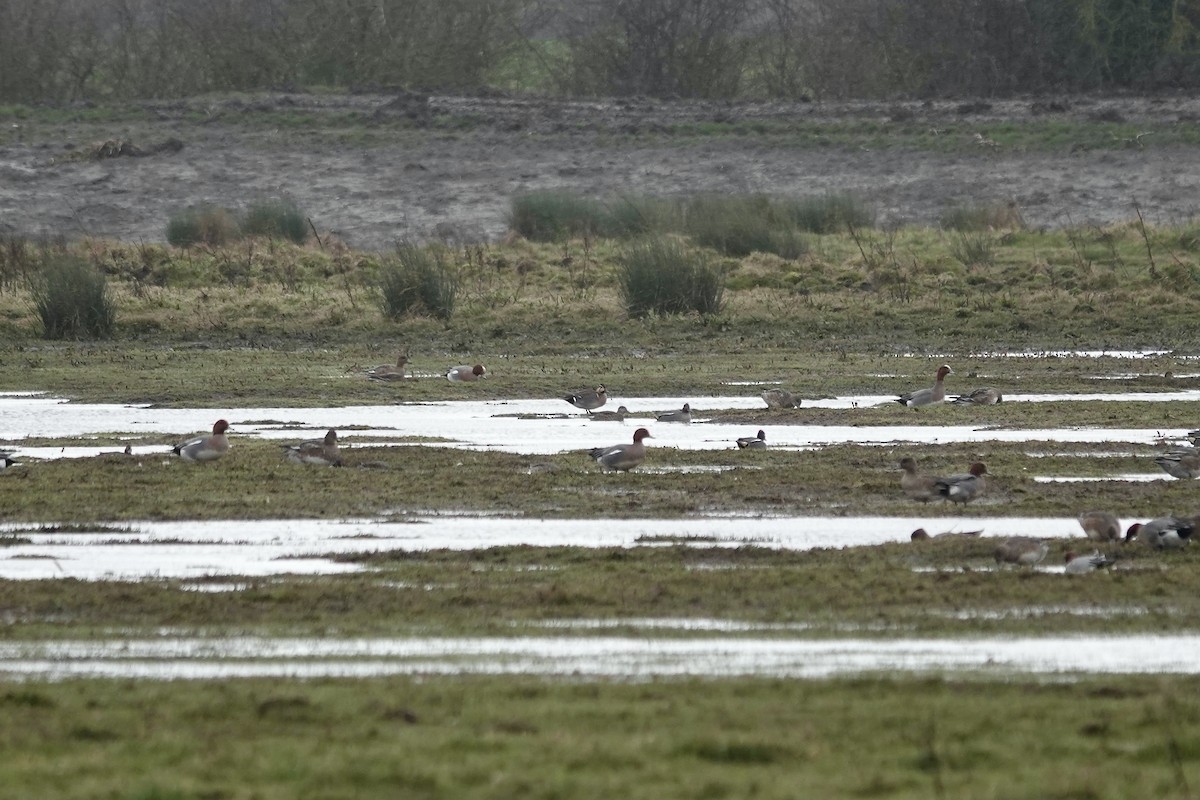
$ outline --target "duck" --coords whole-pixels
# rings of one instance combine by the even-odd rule
[[[1080,514],[1078,520],[1088,539],[1100,542],[1116,542],[1122,539],[1122,531],[1118,518],[1109,512],[1101,511],[1088,511]]]
[[[900,462],[900,466],[903,471],[900,481],[901,489],[909,499],[926,502],[938,495],[935,488],[938,479],[931,476],[920,474],[917,470],[916,460],[911,457],[903,457]]]
[[[985,465],[981,462],[976,462],[970,465],[968,473],[953,475],[936,479],[934,483],[934,491],[939,495],[955,503],[967,503],[983,493],[985,489],[985,482],[983,476],[988,473]]]
[[[591,390],[583,390],[579,392],[567,395],[563,399],[567,402],[575,407],[586,411],[590,414],[594,410],[603,406],[607,401],[607,390],[602,384]]]
[[[336,430],[330,429],[322,439],[305,441],[298,444],[282,445],[284,453],[288,460],[298,464],[305,464],[323,466],[343,466],[337,441]]]
[[[764,430],[760,429],[755,436],[748,436],[736,438],[736,443],[739,449],[762,449],[766,447],[765,434]]]
[[[952,374],[951,366],[943,364],[937,371],[935,384],[931,387],[921,389],[901,395],[895,401],[909,408],[916,408],[944,402],[945,398],[944,380],[947,375]]]
[[[998,390],[992,387],[986,387],[977,389],[965,394],[955,396],[952,401],[955,404],[965,404],[988,405],[998,404],[1003,401],[1002,393]]]
[[[1081,555],[1069,550],[1065,555],[1065,573],[1070,574],[1085,574],[1110,565],[1114,562],[1098,552]]]
[[[392,381],[403,380],[405,377],[405,370],[408,358],[407,351],[401,351],[398,355],[395,365],[385,364],[379,365],[367,370],[367,375],[369,379],[379,381]]]
[[[655,416],[658,422],[667,422],[690,423],[692,415],[690,405],[691,404],[685,403],[680,410],[660,413]]]
[[[796,397],[792,392],[777,388],[773,388],[762,392],[761,396],[769,409],[774,409],[795,408],[800,407],[801,403],[800,398]]]
[[[600,411],[591,413],[589,418],[594,421],[614,421],[623,422],[625,418],[630,413],[625,405],[619,405],[616,411]]]
[[[982,530],[966,531],[959,532],[955,531],[942,532],[937,534],[931,535],[923,528],[918,528],[911,533],[910,537],[911,541],[915,542],[935,539],[969,537],[977,537],[982,534]]]
[[[487,370],[482,364],[477,364],[473,366],[463,365],[451,367],[446,373],[445,377],[451,382],[474,382],[481,378],[486,376]]]
[[[1156,549],[1180,549],[1187,545],[1193,532],[1193,522],[1188,519],[1171,516],[1151,520],[1146,523],[1134,523],[1127,529],[1125,543],[1136,540]]]
[[[632,444],[621,444],[600,448],[594,448],[589,451],[590,456],[606,469],[621,471],[627,471],[639,465],[644,461],[646,450],[643,440],[647,438],[653,438],[646,428],[639,428],[634,432]]]
[[[1011,537],[997,547],[994,552],[994,559],[998,564],[1009,563],[1025,566],[1031,566],[1042,561],[1050,549],[1046,542],[1030,537]]]
[[[229,423],[224,419],[219,419],[213,426],[211,435],[197,437],[176,445],[172,448],[174,453],[186,461],[193,462],[207,462],[216,460],[228,452],[230,445],[226,434],[230,429]]]
[[[20,462],[15,461],[12,457],[14,453],[11,451],[0,451],[0,471],[16,466],[20,466]]]
[[[1192,479],[1200,477],[1200,449],[1191,448],[1189,449],[1173,450],[1155,458],[1155,463],[1171,476],[1178,479]]]

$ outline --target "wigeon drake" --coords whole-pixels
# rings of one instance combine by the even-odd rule
[[[657,421],[663,422],[691,423],[692,415],[690,404],[685,403],[680,410],[665,412],[656,415]]]
[[[755,436],[739,437],[736,441],[737,446],[741,449],[761,449],[766,447],[765,432],[760,429]]]
[[[367,373],[369,379],[379,381],[396,381],[405,379],[405,373],[408,356],[407,351],[402,351],[398,354],[396,364],[384,364],[376,366],[368,370]]]
[[[1125,542],[1136,540],[1156,549],[1180,549],[1187,545],[1193,532],[1193,524],[1191,520],[1171,516],[1151,520],[1146,523],[1134,523],[1127,530]]]
[[[1040,562],[1046,557],[1049,547],[1046,542],[1028,537],[1013,537],[1008,539],[996,548],[994,552],[994,558],[997,563],[1009,563],[1024,566],[1031,566]]]
[[[1088,511],[1079,515],[1078,520],[1088,539],[1100,542],[1119,542],[1122,537],[1122,531],[1118,518],[1109,512],[1101,511]]]
[[[591,413],[589,418],[594,421],[614,421],[623,422],[625,418],[630,413],[625,405],[620,405],[616,411],[600,411]]]
[[[911,457],[903,457],[900,462],[900,466],[903,471],[900,481],[901,489],[910,499],[926,503],[937,495],[936,487],[937,479],[931,476],[923,475],[918,472],[915,460]]]
[[[796,397],[792,392],[777,388],[773,388],[762,392],[761,396],[769,409],[779,409],[800,407],[801,403],[800,398]]]
[[[1110,565],[1114,562],[1097,552],[1090,554],[1081,555],[1069,550],[1065,555],[1065,573],[1070,574],[1085,574]]]
[[[619,471],[627,471],[641,464],[645,458],[646,450],[643,440],[647,438],[653,438],[646,428],[639,428],[633,435],[633,444],[621,444],[603,448],[593,448],[588,454],[604,468]]]
[[[1192,479],[1200,477],[1200,450],[1193,448],[1184,450],[1173,450],[1155,458],[1155,463],[1171,476],[1178,479]]]
[[[976,389],[966,394],[954,396],[952,403],[957,404],[993,405],[1002,402],[1002,393],[998,390],[992,387],[983,387],[985,388]]]
[[[226,433],[230,430],[229,422],[221,418],[214,424],[211,435],[197,437],[173,446],[173,452],[184,460],[191,462],[206,462],[216,460],[225,454],[229,450],[230,446]]]
[[[601,407],[607,402],[607,390],[602,384],[591,390],[585,390],[575,393],[567,395],[562,399],[575,407],[584,410],[590,414],[592,411]]]
[[[983,493],[985,489],[984,475],[988,473],[985,465],[980,462],[974,462],[970,467],[968,473],[953,475],[936,479],[934,485],[934,491],[939,495],[955,503],[968,503]]]
[[[486,375],[486,368],[481,364],[477,364],[473,366],[465,365],[461,365],[450,368],[447,372],[445,376],[450,382],[474,382]]]
[[[298,444],[282,445],[286,458],[294,463],[322,466],[343,466],[337,441],[336,431],[331,429],[326,434],[323,439],[305,441]]]
[[[909,408],[916,408],[944,402],[945,398],[944,378],[953,372],[950,366],[944,364],[937,370],[935,383],[932,387],[921,389],[901,395],[895,401]]]

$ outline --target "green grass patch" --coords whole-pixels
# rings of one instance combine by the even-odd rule
[[[1195,678],[1093,678],[1073,684],[875,677],[812,681],[751,680],[552,683],[522,678],[424,678],[315,681],[269,680],[142,683],[119,681],[32,682],[0,695],[0,719],[9,735],[0,778],[13,794],[55,798],[87,796],[152,797],[385,797],[574,797],[673,798],[728,797],[793,798],[798,784],[820,797],[988,797],[1001,785],[1014,796],[1086,797],[1107,800],[1147,793],[1162,797],[1185,792],[1200,738]],[[872,757],[863,763],[863,742],[870,742]]]

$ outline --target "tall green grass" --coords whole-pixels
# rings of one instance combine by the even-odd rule
[[[116,308],[103,273],[83,258],[67,255],[50,256],[42,265],[40,272],[31,279],[31,293],[35,307],[43,325],[43,336],[48,339],[87,338],[107,338],[112,335],[116,322]]]
[[[723,307],[724,285],[722,273],[703,252],[689,248],[672,236],[652,236],[628,245],[617,257],[620,291],[626,310],[631,316],[640,317],[651,313],[674,314],[694,311],[703,314],[718,314]]]
[[[241,232],[236,218],[228,209],[210,205],[204,205],[183,210],[171,216],[166,227],[166,240],[173,246],[186,248],[198,245],[217,247],[223,246],[238,238]]]
[[[413,313],[424,313],[448,321],[453,315],[458,289],[457,277],[445,249],[437,246],[422,248],[407,242],[398,246],[394,257],[381,265],[379,281],[381,309],[386,317],[394,320]]]
[[[598,200],[562,190],[529,193],[514,199],[509,224],[514,231],[533,241],[558,241],[584,235],[606,238],[628,239],[648,234],[682,234],[697,244],[729,256],[740,257],[755,252],[774,253],[786,258],[796,258],[809,251],[804,233],[829,234],[874,225],[874,211],[865,203],[849,194],[831,194],[812,198],[780,199],[761,194],[703,194],[680,199],[644,197]]]
[[[241,229],[244,235],[287,239],[297,244],[302,244],[308,238],[308,224],[305,216],[292,201],[283,199],[269,199],[254,203],[246,211],[242,220]]]

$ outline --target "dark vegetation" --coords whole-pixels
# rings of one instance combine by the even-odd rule
[[[336,3],[326,0],[94,0],[11,0],[0,4],[0,102],[38,102],[184,96],[217,91],[312,87],[399,87],[446,92],[476,91],[484,87],[572,95],[738,98],[916,97],[1192,88],[1200,84],[1200,40],[1194,8],[1168,0],[914,0],[901,3],[872,0],[650,0],[622,3],[582,0],[553,4],[538,0],[358,0]]]

